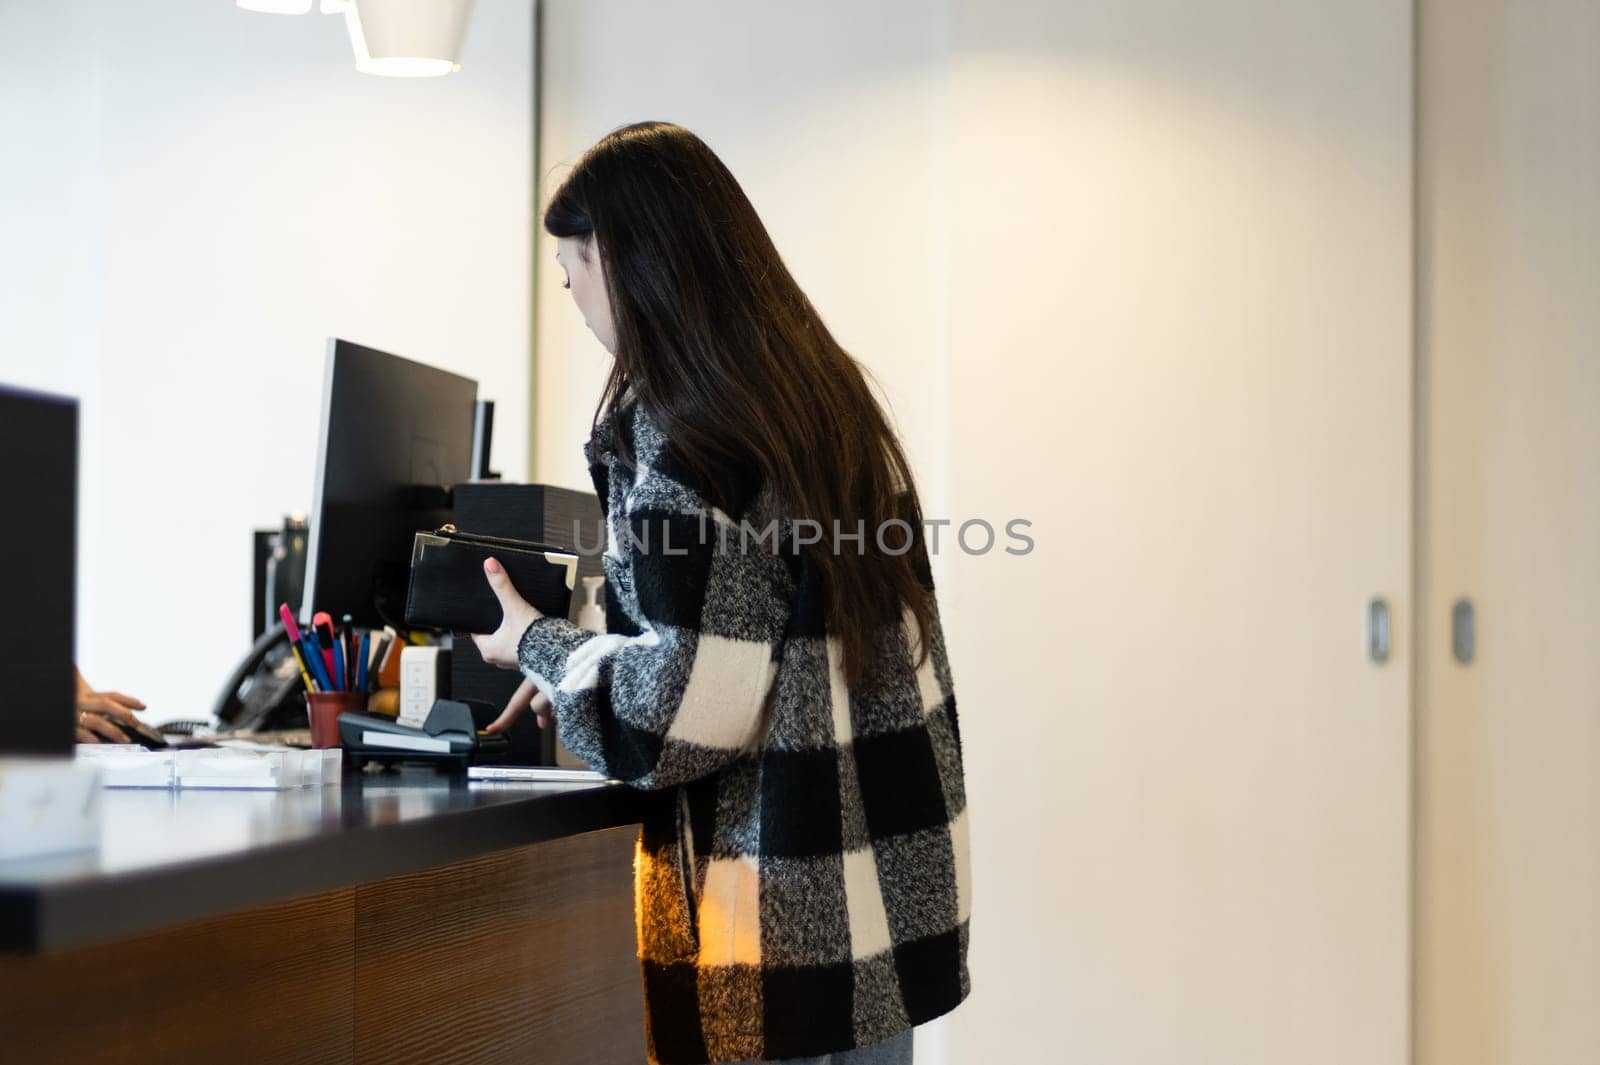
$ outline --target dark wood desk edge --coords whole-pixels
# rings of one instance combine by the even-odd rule
[[[639,822],[652,796],[624,786],[610,786],[528,796],[528,801],[511,801],[392,824],[354,826],[337,833],[264,846],[210,858],[40,886],[0,885],[0,951],[43,953],[98,942],[445,865],[500,850]]]

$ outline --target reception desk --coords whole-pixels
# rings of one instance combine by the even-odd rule
[[[0,1062],[521,1062],[637,1065],[644,1061],[640,980],[635,958],[631,864],[636,827],[652,797],[617,785],[481,784],[409,768],[401,773],[354,775],[341,787],[290,791],[106,790],[100,850],[0,865]]]

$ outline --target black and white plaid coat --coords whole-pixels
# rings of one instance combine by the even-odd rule
[[[884,625],[870,682],[849,690],[842,677],[837,638],[826,637],[814,565],[755,537],[774,515],[770,492],[754,492],[740,516],[712,509],[653,422],[635,404],[618,418],[629,431],[638,468],[632,470],[615,454],[612,424],[603,420],[584,449],[611,530],[605,556],[607,635],[595,635],[553,616],[533,622],[519,643],[522,671],[549,695],[562,742],[592,766],[636,787],[672,790],[640,832],[635,865],[637,930],[651,1062],[671,1065],[816,1056],[874,1043],[952,1010],[969,993],[967,950],[971,897],[966,806],[954,693],[937,612],[928,661],[914,668],[914,620]],[[793,526],[780,519],[785,547]]]

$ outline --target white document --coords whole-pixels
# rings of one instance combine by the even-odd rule
[[[588,769],[574,769],[559,767],[517,766],[474,766],[468,768],[469,779],[575,783],[603,783],[609,779],[602,774]]]

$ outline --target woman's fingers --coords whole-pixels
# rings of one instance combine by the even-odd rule
[[[530,704],[540,728],[546,728],[550,726],[553,720],[553,706],[549,697],[540,691],[535,696]]]
[[[495,733],[505,731],[522,714],[532,709],[540,728],[548,727],[553,720],[551,699],[543,693],[539,692],[531,680],[524,680],[510,699],[501,715],[486,728],[486,732]]]
[[[142,710],[147,709],[146,704],[134,697],[116,691],[105,691],[97,694],[110,701],[133,710]]]
[[[103,714],[93,711],[89,711],[80,714],[79,721],[80,727],[87,728],[105,741],[116,743],[125,743],[130,742],[126,734],[119,729]]]
[[[521,637],[531,623],[540,617],[539,612],[522,598],[513,585],[503,567],[496,559],[490,558],[483,563],[485,576],[502,609],[502,619],[498,628],[491,634],[474,634],[474,642],[483,661],[499,667],[511,669],[517,668],[518,646]]]
[[[526,602],[512,583],[503,566],[495,559],[491,557],[485,561],[484,569],[489,585],[506,613],[510,615],[512,607],[526,606]]]
[[[502,713],[486,727],[485,731],[491,733],[503,732],[508,729],[521,714],[527,711],[537,692],[531,680],[524,680],[512,695]]]
[[[134,723],[138,720],[133,710],[122,704],[114,701],[109,697],[109,693],[91,693],[80,698],[77,705],[79,710],[125,722]]]
[[[97,735],[82,725],[75,726],[76,741],[79,743],[92,743],[96,744],[101,742]]]

